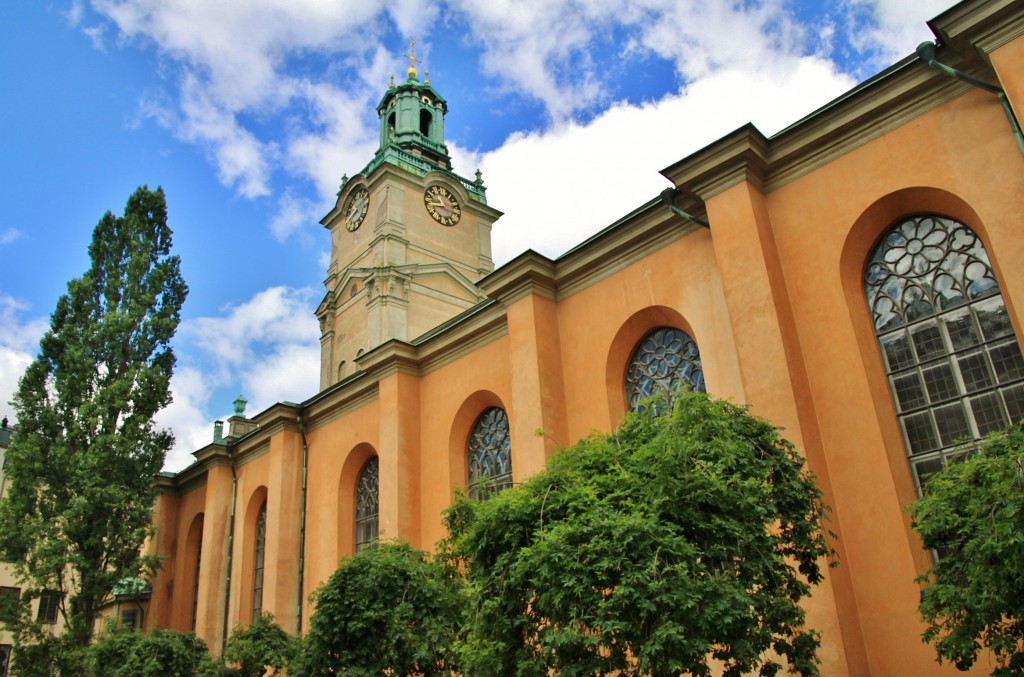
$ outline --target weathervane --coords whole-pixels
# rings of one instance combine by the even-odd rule
[[[414,48],[416,41],[414,37],[410,42],[409,53],[402,55],[409,59],[410,64],[407,73],[409,79],[416,79],[417,75],[417,71],[414,63],[421,61],[415,57]]]

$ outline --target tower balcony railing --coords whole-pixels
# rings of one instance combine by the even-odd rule
[[[389,144],[379,150],[375,156],[361,172],[365,177],[386,162],[418,176],[424,176],[429,172],[438,170],[438,166],[419,156],[405,151],[394,145]],[[467,191],[472,199],[482,204],[487,204],[486,197],[486,188],[480,179],[473,181],[449,171],[449,175],[457,179]]]

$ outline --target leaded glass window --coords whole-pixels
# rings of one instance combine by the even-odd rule
[[[705,391],[704,377],[697,345],[687,333],[677,328],[661,327],[647,334],[636,347],[627,368],[625,384],[628,406],[631,411],[636,411],[643,400],[657,393],[669,394],[684,386],[700,393]]]
[[[359,476],[356,493],[355,542],[355,552],[374,547],[378,538],[379,528],[379,496],[378,492],[379,478],[379,463],[377,457],[372,457],[364,466]]]
[[[948,218],[926,215],[905,219],[889,229],[870,257],[865,271],[865,291],[917,489],[929,476],[966,451],[964,444],[1019,421],[1024,413],[1024,361],[983,243],[969,227]]]
[[[200,532],[197,543],[196,553],[194,567],[193,596],[191,622],[191,629],[193,632],[196,630],[197,620],[200,574],[200,570],[202,551],[202,533]]]
[[[471,498],[481,499],[512,485],[511,455],[508,417],[503,409],[495,407],[483,412],[474,425],[468,444],[468,456],[469,494]]]
[[[264,584],[264,561],[266,537],[266,501],[264,500],[257,517],[255,536],[252,607],[252,620],[255,621],[262,616],[262,600]]]

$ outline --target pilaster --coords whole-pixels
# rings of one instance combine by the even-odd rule
[[[740,181],[706,202],[717,266],[720,272],[741,374],[745,402],[750,404],[753,412],[783,429],[783,433],[808,460],[812,470],[816,473],[826,501],[832,504],[827,464],[823,453],[782,267],[778,256],[765,196],[750,181]],[[805,605],[808,611],[808,626],[834,637],[841,637],[845,652],[822,656],[824,675],[867,674],[867,660],[848,573],[840,568],[832,570]],[[844,613],[840,613],[841,600],[846,600]]]
[[[556,302],[535,294],[529,294],[512,303],[507,309],[512,395],[511,407],[515,411],[510,432],[513,442],[513,480],[518,482],[543,470],[549,455],[558,445],[569,443],[566,416],[563,371]]]
[[[263,608],[265,612],[273,613],[276,621],[289,633],[297,633],[299,542],[300,531],[302,450],[299,435],[291,430],[283,430],[270,438],[267,508],[266,541],[264,568]]]
[[[397,538],[407,541],[415,547],[433,546],[420,543],[420,390],[419,377],[398,366],[390,373],[382,376],[379,382],[380,446],[378,451],[379,467],[379,530],[381,539]]]
[[[197,592],[196,635],[205,641],[213,653],[218,654],[223,653],[225,629],[225,609],[227,577],[229,524],[232,495],[232,469],[226,461],[209,467],[207,474],[206,496],[200,565],[201,574]],[[238,522],[236,518],[235,554],[238,554]],[[177,591],[180,599],[189,599],[189,591]]]

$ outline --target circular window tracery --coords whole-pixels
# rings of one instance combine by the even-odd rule
[[[481,499],[512,485],[511,456],[509,425],[507,414],[502,408],[493,407],[483,412],[474,425],[467,445],[469,490],[470,498]]]
[[[704,377],[697,345],[685,331],[671,327],[661,327],[647,334],[636,347],[626,370],[626,387],[627,405],[631,411],[639,410],[641,401],[657,393],[669,394],[684,386],[699,392],[705,392]]]
[[[378,540],[379,526],[379,458],[375,456],[366,462],[359,476],[356,494],[355,547],[356,552],[373,547]]]
[[[962,445],[1024,418],[1024,361],[982,241],[968,226],[936,215],[922,215],[905,219],[890,227],[868,259],[864,276],[864,288],[914,479],[918,487],[943,464],[965,452]]]

